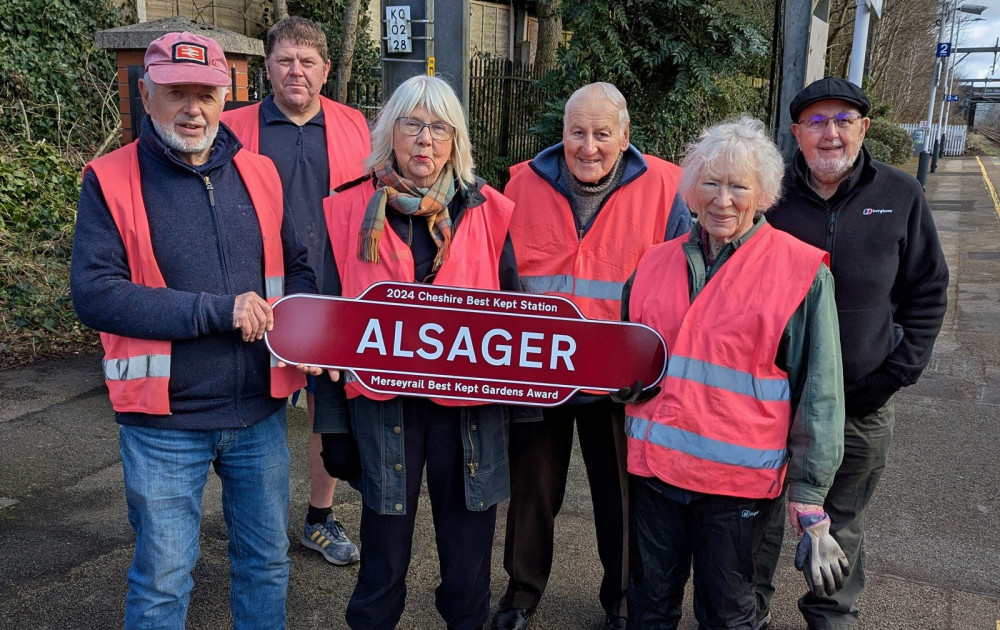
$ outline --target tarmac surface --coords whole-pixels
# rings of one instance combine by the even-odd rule
[[[1000,204],[986,182],[1000,188],[1000,158],[946,158],[929,178],[927,191],[951,271],[948,313],[930,365],[919,383],[898,394],[896,430],[889,465],[869,512],[867,546],[868,587],[861,601],[860,630],[1000,630],[1000,235]],[[127,521],[115,424],[100,373],[99,356],[89,355],[0,370],[0,630],[109,629],[122,627],[127,568],[131,559],[133,534]],[[586,478],[577,451],[564,507],[557,523],[556,558],[550,584],[530,626],[535,630],[599,630],[604,617],[596,597],[600,577]],[[293,455],[290,527],[292,565],[288,602],[288,629],[345,629],[343,614],[357,575],[357,567],[334,567],[299,543],[308,492],[306,460],[307,419],[303,409],[291,409],[288,431]],[[187,628],[212,630],[232,627],[228,611],[228,564],[217,477],[209,475],[199,559]],[[407,609],[398,628],[419,630],[444,627],[433,605],[438,572],[429,507],[423,494],[409,575]],[[803,578],[792,567],[794,541],[786,538],[772,611],[772,630],[804,629],[795,601],[804,589]],[[335,513],[356,541],[361,497],[344,483],[335,496]],[[500,506],[494,547],[493,610],[507,582],[501,563],[506,504]],[[696,629],[688,596],[682,630]]]

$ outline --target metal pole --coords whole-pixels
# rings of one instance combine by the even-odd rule
[[[866,55],[867,39],[870,22],[870,11],[865,0],[857,0],[856,16],[848,80],[858,86],[862,87]]]
[[[956,0],[956,6],[952,7],[947,13],[950,23],[950,35],[949,42],[951,42],[952,48],[948,57],[943,61],[943,71],[941,107],[939,111],[937,133],[935,137],[936,144],[932,162],[931,172],[936,172],[937,163],[944,151],[945,137],[944,122],[945,112],[949,104],[947,100],[949,94],[948,83],[956,46],[954,41],[955,29],[956,15],[958,8]]]
[[[957,62],[956,55],[953,53],[950,59],[949,69],[946,81],[947,93],[950,96],[953,92],[953,88],[955,69]],[[953,16],[952,33],[952,40],[956,48],[960,34],[961,23],[958,21],[959,17],[957,14]],[[949,122],[951,106],[949,102],[945,109],[944,125],[943,129],[947,130]],[[942,147],[942,155],[944,155],[944,151]]]
[[[932,128],[937,86],[940,79],[941,69],[940,57],[938,57],[935,49],[935,69],[931,89],[928,112],[926,122],[926,132],[924,136],[923,146],[919,158],[918,164],[917,179],[925,187],[928,168],[931,156],[930,149],[933,145],[930,140]],[[949,0],[942,0],[941,16],[938,41],[939,43],[943,42],[946,6]]]
[[[941,110],[941,118],[939,123],[941,126],[941,150],[938,157],[944,157],[945,141],[947,137],[948,121],[948,116],[951,112],[951,102],[947,99],[951,97],[951,86],[952,82],[955,78],[955,51],[958,47],[958,42],[955,35],[959,27],[958,20],[958,6],[956,3],[955,10],[951,12],[951,36],[952,54],[948,57],[948,61],[944,75],[944,99]]]
[[[943,122],[943,114],[946,103],[946,94],[943,93],[940,107],[938,111],[938,124],[933,135],[934,145],[933,143],[932,159],[930,167],[930,172],[935,174],[943,141],[941,138],[942,131],[941,126]],[[950,61],[951,51],[949,51],[949,56],[941,59],[940,68],[940,84],[942,92],[946,92],[946,79],[948,66]],[[945,11],[943,11],[941,28],[943,31],[946,19],[950,19],[953,14],[957,10],[957,6],[954,7],[946,5]],[[949,40],[949,44],[954,48],[953,42]],[[958,0],[954,0],[955,4],[957,5]]]

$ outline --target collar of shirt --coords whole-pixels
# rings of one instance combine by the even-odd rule
[[[295,124],[286,116],[281,111],[275,103],[273,94],[269,94],[261,103],[261,114],[264,123],[269,125],[274,124]],[[325,119],[321,108],[314,117],[305,123],[307,125],[316,125],[321,127],[325,127]]]

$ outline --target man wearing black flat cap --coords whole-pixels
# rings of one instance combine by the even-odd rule
[[[928,204],[919,183],[910,175],[873,159],[863,145],[871,102],[859,87],[843,79],[827,77],[808,85],[790,102],[791,129],[799,147],[782,183],[785,195],[769,214],[768,221],[774,226],[829,252],[835,282],[843,361],[846,406],[844,458],[823,506],[830,519],[830,532],[845,553],[851,566],[842,589],[832,595],[807,593],[797,602],[810,630],[844,630],[855,627],[859,613],[855,604],[865,583],[863,547],[866,508],[884,470],[894,423],[893,393],[916,382],[928,362],[946,310],[948,271]],[[768,627],[769,604],[774,591],[772,580],[780,551],[784,519],[780,501],[775,501],[764,541],[755,555],[757,574],[758,630]],[[792,526],[798,528],[795,502],[788,503]]]

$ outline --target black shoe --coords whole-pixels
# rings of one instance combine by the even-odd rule
[[[603,630],[627,630],[627,619],[621,616],[608,613]]]
[[[506,608],[499,611],[494,619],[493,630],[527,630],[530,618],[534,612],[534,608]]]

